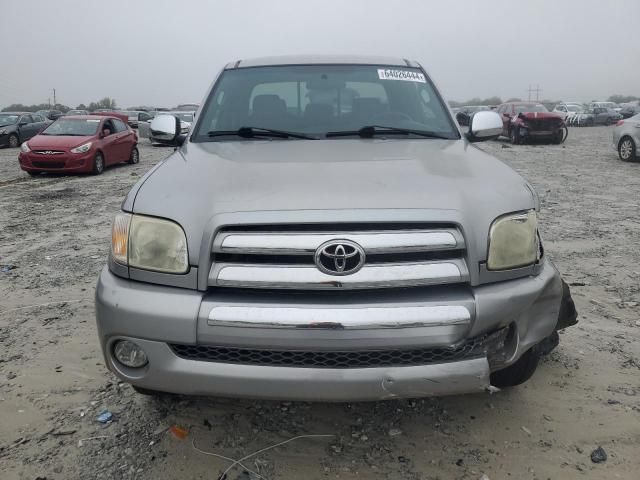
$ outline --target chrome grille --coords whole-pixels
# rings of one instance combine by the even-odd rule
[[[451,225],[415,224],[339,224],[335,225],[298,225],[248,226],[245,230],[240,226],[221,230],[214,239],[212,251],[214,260],[208,278],[209,286],[225,287],[312,290],[365,289],[435,285],[467,282],[469,277],[467,265],[464,258],[465,242],[460,230]],[[355,273],[341,276],[328,274],[318,269],[313,257],[320,246],[333,240],[351,241],[361,246],[367,256],[363,267]]]

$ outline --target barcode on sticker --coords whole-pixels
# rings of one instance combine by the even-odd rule
[[[418,82],[422,83],[426,83],[426,79],[424,74],[418,72],[412,71],[403,70],[387,69],[377,69],[378,73],[379,79],[386,80],[396,80]]]

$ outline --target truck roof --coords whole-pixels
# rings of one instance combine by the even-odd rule
[[[289,55],[285,56],[276,56],[242,59],[227,64],[225,69],[230,69],[263,66],[301,65],[318,64],[352,64],[415,67],[420,66],[417,62],[397,57],[372,56],[352,55]]]

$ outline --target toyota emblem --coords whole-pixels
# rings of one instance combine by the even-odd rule
[[[337,276],[347,275],[355,273],[361,269],[365,262],[365,253],[362,247],[356,243],[348,240],[331,240],[320,245],[315,253],[315,263],[318,269],[324,273]]]

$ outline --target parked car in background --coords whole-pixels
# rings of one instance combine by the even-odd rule
[[[70,116],[85,115],[89,115],[89,111],[87,110],[80,110],[76,109],[74,110],[70,110],[67,112],[66,112],[65,116]]]
[[[120,379],[147,395],[155,392],[311,401],[377,400],[480,392],[520,384],[532,376],[541,357],[557,346],[559,330],[578,322],[570,291],[543,248],[538,231],[538,197],[531,186],[507,164],[470,144],[498,137],[503,125],[496,112],[479,111],[464,132],[457,124],[428,75],[418,63],[401,58],[300,56],[230,62],[213,83],[187,142],[174,115],[157,115],[150,128],[178,149],[132,187],[113,223],[111,253],[97,283],[95,300],[97,331],[107,367]],[[335,109],[335,96],[350,103]],[[301,87],[318,95],[299,95]]]
[[[597,104],[592,104],[584,111],[587,113],[592,115],[593,121],[593,125],[611,125],[615,123],[623,118],[621,114],[608,107],[597,106]]]
[[[586,107],[582,106],[579,110],[575,112],[571,112],[565,119],[566,125],[573,126],[584,127],[591,126],[595,125],[595,115],[587,111]]]
[[[36,113],[40,115],[49,120],[54,121],[63,116],[64,115],[62,111],[56,110],[40,110],[36,112]]]
[[[636,161],[640,160],[640,113],[632,117],[618,121],[613,130],[612,138],[614,147],[618,152],[620,159],[624,161]]]
[[[32,176],[44,172],[80,172],[98,174],[102,173],[105,167],[126,161],[133,164],[138,163],[137,135],[121,119],[111,116],[102,116],[91,115],[64,117],[51,124],[42,132],[29,140],[22,143],[19,157],[20,167]]]
[[[7,146],[11,148],[17,148],[21,143],[33,137],[45,129],[51,123],[39,114],[27,112],[0,112],[0,147]]]
[[[175,109],[175,111],[190,111],[194,112],[198,110],[199,106],[199,104],[195,103],[185,103],[187,104],[182,104],[178,105]]]
[[[140,122],[148,122],[152,120],[155,115],[150,112],[144,111],[122,111],[121,113],[127,116],[128,119],[127,122],[132,128],[138,128]]]
[[[531,139],[540,139],[550,141],[554,143],[562,143],[566,138],[568,131],[562,116],[557,113],[549,112],[545,106],[540,103],[534,102],[512,102],[499,105],[496,111],[501,115],[503,122],[503,128],[502,135],[510,139],[512,144],[519,144]]]
[[[461,126],[467,126],[470,124],[470,120],[473,115],[474,114],[479,111],[489,111],[491,110],[489,106],[462,106],[456,114],[456,119]]]
[[[185,111],[166,111],[161,112],[155,112],[154,116],[159,114],[168,115],[172,115],[177,118],[180,122],[181,133],[185,135],[190,131],[194,118],[194,113]],[[148,138],[151,143],[165,143],[162,139],[153,136],[150,127],[152,119],[139,122],[138,127],[138,133],[141,138]]]
[[[583,104],[577,103],[564,102],[556,105],[552,111],[554,113],[556,113],[562,117],[566,121],[568,117],[572,116],[581,111],[585,108]]]
[[[598,101],[596,102],[590,102],[588,105],[589,108],[593,108],[595,107],[599,108],[603,108],[617,112],[622,108],[619,105],[614,102],[604,101]]]
[[[120,112],[112,111],[108,111],[108,112],[96,110],[96,111],[91,114],[91,115],[102,116],[110,116],[118,118],[126,124],[128,124],[129,117],[125,114]]]
[[[631,103],[624,105],[618,113],[623,117],[623,119],[629,118],[634,116],[638,114],[640,114],[640,102],[635,102],[637,103]]]

